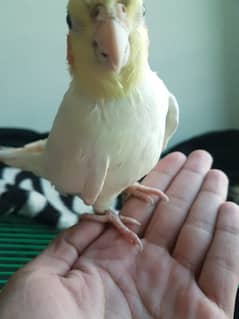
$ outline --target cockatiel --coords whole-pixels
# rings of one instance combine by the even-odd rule
[[[162,199],[167,197],[160,190],[143,186],[137,182],[155,166],[163,149],[174,132],[178,123],[178,108],[177,101],[150,67],[148,61],[148,36],[144,18],[145,12],[143,0],[69,0],[67,20],[69,31],[67,44],[68,48],[68,61],[72,80],[60,107],[47,140],[38,141],[20,148],[3,148],[0,152],[0,160],[9,165],[30,171],[49,180],[60,193],[79,195],[87,205],[92,205],[95,214],[85,215],[85,218],[112,223],[129,241],[140,244],[139,237],[125,225],[138,222],[128,217],[120,216],[110,209],[112,201],[123,191],[145,200],[149,200],[151,195],[159,195]]]

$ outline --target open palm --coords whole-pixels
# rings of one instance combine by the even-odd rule
[[[164,158],[150,175],[144,180],[145,184],[158,187],[166,191],[171,201],[150,205],[133,198],[128,200],[121,213],[136,218],[142,223],[136,230],[143,242],[144,249],[129,244],[111,227],[105,229],[102,225],[90,222],[83,222],[64,232],[37,258],[13,276],[0,298],[0,318],[5,319],[36,319],[40,318],[55,319],[79,319],[84,318],[111,319],[124,318],[145,319],[152,318],[169,319],[177,318],[188,319],[233,318],[233,310],[239,275],[239,255],[238,251],[239,241],[239,208],[234,204],[225,202],[228,180],[222,172],[210,169],[211,157],[203,151],[198,151],[191,154],[187,159],[181,154],[175,153]]]

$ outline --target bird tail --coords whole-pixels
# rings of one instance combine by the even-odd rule
[[[44,177],[44,152],[45,148],[46,140],[43,140],[28,144],[23,147],[18,148],[4,147],[0,147],[0,161],[7,165],[21,169],[27,171],[29,171],[39,176]]]

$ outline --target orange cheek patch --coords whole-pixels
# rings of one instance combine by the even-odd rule
[[[72,66],[74,62],[74,60],[72,50],[71,42],[70,38],[70,34],[68,34],[67,37],[67,60],[69,64],[70,65]]]

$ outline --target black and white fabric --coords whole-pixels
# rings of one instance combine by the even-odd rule
[[[52,186],[49,182],[41,178],[39,178],[30,173],[24,172],[18,169],[3,166],[0,169],[0,214],[18,214],[33,218],[39,221],[58,228],[60,229],[72,226],[77,222],[79,213],[87,212],[91,211],[91,208],[86,206],[80,199],[72,196],[65,197],[59,194]]]
[[[61,229],[67,228],[75,224],[78,220],[80,214],[93,211],[90,206],[86,206],[80,198],[75,196],[66,196],[59,194],[47,180],[40,178],[31,173],[27,172],[0,164],[0,214],[17,214],[32,218],[42,223]],[[12,129],[0,129],[0,145],[5,146],[12,146],[17,147],[36,140],[46,138],[48,134],[40,134],[30,130]],[[118,208],[119,200],[115,203],[114,208]]]

